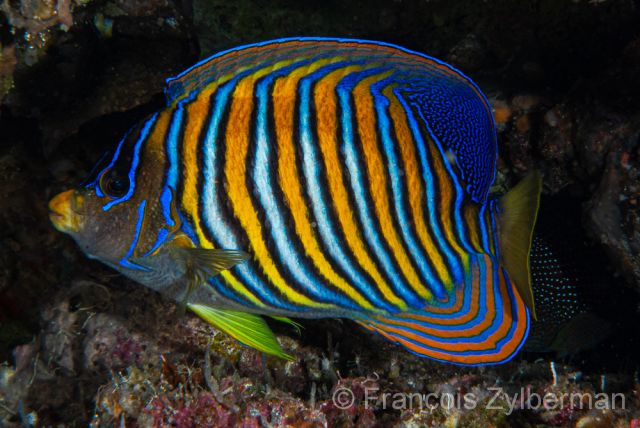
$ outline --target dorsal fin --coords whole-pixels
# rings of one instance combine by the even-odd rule
[[[347,59],[353,63],[377,63],[396,72],[393,77],[402,88],[401,93],[414,108],[419,121],[423,123],[430,138],[442,147],[448,160],[455,166],[466,191],[475,202],[484,202],[495,177],[497,153],[497,140],[494,121],[488,101],[476,85],[464,74],[447,64],[423,54],[385,43],[353,39],[311,38],[287,38],[242,46],[218,53],[196,64],[174,78],[167,79],[165,91],[169,105],[197,94],[211,83],[222,82],[263,67],[269,67],[281,61],[317,60],[322,58]]]
[[[448,162],[454,165],[468,195],[476,202],[484,202],[495,178],[497,155],[497,137],[492,113],[488,102],[477,86],[460,72],[458,76],[435,76],[431,79],[422,76],[412,83],[412,88],[408,90],[409,98],[416,108],[415,112],[423,122],[434,143],[440,145]]]
[[[533,294],[531,284],[530,261],[530,253],[534,228],[536,220],[542,186],[542,177],[538,171],[534,171],[529,174],[500,200],[499,230],[500,254],[503,265],[507,271],[510,279],[532,314],[536,318]]]

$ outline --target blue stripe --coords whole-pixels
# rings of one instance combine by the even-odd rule
[[[487,269],[479,255],[475,263],[478,268],[479,274],[479,305],[478,312],[473,319],[463,324],[443,324],[411,319],[410,320],[399,318],[400,320],[429,328],[445,331],[459,331],[473,328],[478,324],[485,320],[489,309],[487,305]],[[409,327],[392,325],[396,328],[414,333],[427,338],[445,343],[476,343],[481,342],[487,338],[496,326],[494,318],[494,322],[478,336],[462,338],[444,338],[437,335],[433,335],[420,332]],[[428,316],[443,319],[444,321],[455,316],[460,316],[468,313],[471,305],[471,279],[466,287],[464,308],[455,314],[436,314],[428,313]],[[499,284],[494,280],[493,285],[494,293],[499,293]],[[498,295],[496,302],[501,301]],[[413,313],[420,315],[420,312]]]
[[[165,224],[170,227],[175,226],[175,222],[171,216],[171,210],[172,212],[171,206],[173,199],[173,189],[168,186],[164,188],[160,199],[163,212],[163,215],[165,219]]]
[[[256,305],[247,299],[244,298],[240,295],[229,289],[224,280],[219,275],[214,277],[208,278],[208,284],[214,288],[214,290],[222,296],[230,300],[239,304],[244,307],[252,307]],[[230,268],[234,270],[234,267]]]
[[[125,141],[132,130],[128,130],[118,144],[115,152],[109,164],[98,174],[96,179],[94,182],[96,195],[99,197],[103,197],[105,196],[101,189],[99,183],[101,176],[107,171],[112,168],[120,154],[123,145]]]
[[[486,228],[485,220],[484,216],[487,208],[487,204],[482,204],[480,208],[478,215],[478,221],[480,225],[480,229],[482,246],[484,250],[488,255],[492,256],[492,254],[489,243],[489,239],[488,232]]]
[[[349,259],[342,243],[337,239],[338,233],[338,228],[329,214],[330,209],[327,205],[320,190],[323,186],[320,180],[320,168],[317,166],[323,162],[317,146],[317,142],[313,140],[313,134],[310,123],[311,85],[331,72],[358,63],[346,62],[330,64],[301,79],[298,87],[300,131],[300,142],[302,150],[303,171],[307,182],[307,187],[311,201],[311,206],[314,216],[318,223],[318,230],[332,257],[337,260],[346,271],[360,283],[365,283],[348,261]],[[389,308],[389,304],[385,304],[384,308]],[[377,68],[374,72],[380,72]]]
[[[138,208],[138,215],[137,219],[135,232],[134,237],[130,246],[127,252],[124,257],[117,262],[124,267],[148,272],[152,271],[149,268],[130,262],[130,258],[133,254],[137,245],[141,231],[142,224],[144,219],[146,200],[142,200]]]
[[[384,42],[361,39],[349,38],[312,37],[297,36],[299,37],[291,37],[281,38],[238,46],[218,52],[211,56],[202,60],[180,73],[174,77],[166,79],[167,88],[174,81],[182,78],[193,70],[211,61],[233,52],[238,52],[255,47],[260,47],[272,44],[284,43],[293,42],[337,42],[367,44],[389,47],[400,51],[406,53],[420,57],[433,62],[450,70],[464,79],[471,85],[481,94],[480,88],[468,77],[458,69],[434,57],[393,44]],[[485,96],[483,99],[489,111],[489,103]]]
[[[132,162],[128,175],[129,181],[129,187],[127,193],[122,197],[105,204],[102,208],[105,212],[115,205],[129,200],[132,196],[135,190],[135,176],[139,161],[140,148],[145,141],[153,124],[155,123],[158,113],[155,113],[145,124],[141,131],[138,139],[135,144]],[[112,166],[120,152],[120,145],[119,147],[113,161],[110,165]]]
[[[229,96],[240,79],[256,71],[252,68],[240,74],[219,88],[215,96],[212,118],[203,143],[204,157],[204,185],[201,203],[206,207],[203,211],[203,220],[206,227],[220,244],[222,248],[234,249],[239,247],[237,238],[224,217],[217,200],[217,195],[225,191],[219,187],[223,185],[215,180],[216,173],[214,166],[218,156],[218,134],[220,122],[226,105],[229,100]],[[261,280],[255,271],[253,263],[243,263],[236,266],[235,269],[240,281],[248,287],[266,304],[273,307],[294,311],[304,311],[305,308],[288,303],[270,291],[270,287]]]
[[[184,102],[179,102],[173,114],[167,138],[167,157],[169,164],[165,186],[165,191],[170,188],[172,189],[176,189],[178,180],[179,170],[179,158],[178,147],[180,132],[182,126],[184,110]]]
[[[322,283],[326,283],[307,269],[301,261],[306,255],[296,252],[278,204],[275,198],[274,189],[269,168],[272,142],[269,138],[269,131],[267,121],[268,90],[274,79],[281,76],[285,76],[293,70],[299,68],[300,64],[293,64],[265,77],[257,86],[256,90],[257,102],[257,116],[255,157],[253,179],[258,191],[259,198],[271,227],[269,228],[271,236],[277,248],[279,256],[299,285],[317,299],[326,302],[334,303],[343,307],[357,310],[361,309],[355,302],[341,294],[335,293]]]
[[[451,182],[454,186],[455,192],[455,208],[453,209],[454,219],[454,226],[456,230],[456,236],[457,236],[468,253],[473,253],[474,249],[467,239],[466,231],[464,231],[464,223],[461,215],[464,191],[462,187],[459,179],[452,169],[451,165],[446,156],[441,143],[432,130],[428,122],[424,116],[422,110],[418,108],[419,114],[423,121],[425,127],[429,133],[433,142],[433,143],[440,154],[441,158]]]
[[[495,354],[496,350],[474,351],[449,351],[425,345],[414,341],[402,335],[392,333],[388,333],[392,336],[400,337],[418,347],[423,349],[445,353],[454,356],[469,356],[488,355]],[[509,285],[508,280],[505,275],[507,282],[506,287],[508,291],[508,297],[512,303],[512,309],[511,313],[513,320],[509,332],[497,342],[496,347],[498,351],[507,343],[511,340],[517,328],[519,322],[522,322],[518,318],[514,295],[512,289]],[[508,361],[515,356],[524,344],[530,328],[528,312],[525,321],[527,324],[526,331],[523,339],[513,353],[504,360],[490,363],[468,364],[452,362],[447,360],[431,357],[435,360],[459,365],[474,366],[500,364]],[[494,322],[490,328],[492,331],[502,323],[502,299],[496,309],[500,315],[496,317],[499,321],[498,323]],[[493,269],[494,282],[499,289],[499,284],[497,268]],[[429,336],[417,331],[413,331],[414,333],[425,337]],[[423,355],[406,348],[411,353],[421,356]],[[445,339],[437,337],[435,339],[445,342]],[[401,328],[399,325],[393,327]],[[452,341],[448,343],[457,343]]]
[[[258,52],[251,54],[247,52],[242,54],[242,60],[231,68],[228,63],[233,58],[226,58],[216,63],[216,68],[204,68],[183,82],[178,81],[203,64],[221,56],[225,53],[233,52],[235,48],[218,53],[190,67],[175,77],[166,79],[166,85],[164,90],[168,105],[181,96],[185,94],[190,96],[194,93],[198,93],[203,88],[209,84],[219,79],[222,74],[229,73],[235,73],[240,68],[244,66],[253,66],[258,64],[257,58],[264,57],[264,53]],[[283,55],[274,55],[270,57],[271,63],[292,58],[306,56],[312,56],[316,59],[325,55],[319,55],[314,50],[312,45],[301,45],[293,49],[289,50]],[[195,83],[189,93],[185,92],[185,84]],[[259,61],[262,63],[268,62],[263,58]],[[328,51],[326,55],[332,55]]]
[[[199,247],[200,243],[198,237],[195,232],[191,223],[188,222],[184,215],[178,211],[181,226],[180,230],[188,236],[194,244],[195,247]]]
[[[345,272],[349,277],[350,282],[356,286],[375,306],[392,311],[395,307],[382,299],[377,289],[366,281],[360,273],[356,270],[344,251],[342,246],[328,245],[329,255]],[[258,130],[261,134],[257,140],[264,142],[267,140],[260,140],[268,135],[267,125],[265,121],[267,98],[268,94],[266,92],[269,86],[276,77],[285,76],[302,65],[317,61],[323,56],[317,56],[312,60],[302,61],[282,69],[276,73],[264,78],[262,82],[258,85],[258,96],[260,100],[258,118]],[[272,183],[268,183],[269,188],[259,194],[268,198],[275,202],[272,194],[273,190]],[[332,69],[344,67],[354,64],[349,62],[342,62],[327,66]],[[254,178],[258,184],[262,181],[257,178],[259,176],[256,171]],[[299,264],[294,257],[289,263]],[[282,224],[282,232],[289,229]],[[262,166],[260,162],[256,162],[256,167]],[[269,151],[269,147],[265,147],[264,150]],[[272,237],[274,231],[272,228]],[[322,282],[318,285],[321,287]],[[282,222],[282,218],[278,221]],[[331,237],[335,237],[334,233]],[[267,177],[266,172],[264,176]]]
[[[357,207],[357,213],[364,229],[364,236],[372,248],[372,253],[376,255],[387,275],[390,279],[395,289],[411,307],[424,307],[424,301],[404,282],[404,278],[400,275],[389,254],[385,249],[382,240],[375,227],[372,219],[377,217],[368,205],[366,197],[367,190],[362,175],[362,169],[358,162],[359,154],[355,148],[352,112],[349,103],[351,92],[357,83],[364,78],[386,71],[388,69],[373,69],[354,73],[343,79],[337,86],[337,92],[342,114],[341,121],[343,133],[341,150],[344,154],[346,159],[346,165]]]
[[[99,180],[100,176],[104,169],[95,175],[95,179],[91,182],[87,183],[87,180],[92,177],[94,173],[96,173],[97,169],[108,154],[109,153],[105,151],[96,163],[87,177],[84,181],[79,184],[80,187],[89,188],[96,186]],[[96,193],[100,198],[104,195]],[[97,190],[99,191],[99,186],[97,186]],[[121,141],[119,145],[123,142]]]
[[[155,243],[150,250],[143,255],[142,258],[144,258],[150,255],[154,252],[162,245],[166,242],[168,237],[170,237],[169,233],[166,229],[162,228],[158,231],[158,235]]]
[[[446,241],[440,228],[438,215],[435,208],[436,204],[435,199],[438,195],[434,185],[432,173],[429,167],[426,143],[422,136],[411,108],[409,107],[401,94],[397,94],[399,100],[405,111],[406,116],[416,144],[416,148],[419,156],[422,172],[422,176],[426,186],[424,198],[427,202],[428,214],[429,223],[437,241],[442,249],[450,267],[450,273],[453,277],[455,285],[464,282],[464,274],[463,269],[452,250]]]
[[[382,90],[395,80],[392,76],[371,86],[371,91],[375,101],[375,105],[379,128],[379,132],[388,161],[386,166],[391,180],[395,210],[405,242],[409,248],[408,255],[414,259],[419,270],[429,289],[438,300],[445,299],[447,293],[441,282],[436,278],[427,261],[427,257],[418,243],[412,231],[408,214],[405,209],[406,203],[405,196],[406,192],[398,166],[398,160],[395,153],[395,148],[402,143],[391,139],[391,126],[387,112],[390,101],[382,94]],[[409,144],[414,142],[406,142]]]
[[[489,200],[489,208],[490,212],[489,215],[491,222],[491,231],[493,239],[494,249],[493,247],[494,252],[492,253],[497,261],[500,257],[500,248],[499,237],[498,235],[496,218],[497,214],[497,208],[499,205],[496,200]]]

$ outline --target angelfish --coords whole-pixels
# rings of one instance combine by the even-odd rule
[[[261,314],[291,323],[290,318],[348,318],[421,356],[464,365],[494,364],[509,360],[524,343],[534,309],[528,258],[541,188],[541,177],[534,172],[500,199],[488,195],[496,172],[497,138],[490,106],[478,87],[460,71],[431,57],[389,44],[358,40],[295,37],[244,46],[214,55],[166,82],[166,108],[146,118],[127,133],[84,186],[61,193],[50,201],[50,217],[57,230],[70,234],[89,257],[96,258],[143,285],[163,293],[243,343],[269,354],[291,359],[279,345]]]

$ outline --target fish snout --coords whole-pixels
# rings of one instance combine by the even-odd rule
[[[82,196],[78,194],[75,190],[67,190],[55,196],[49,203],[49,216],[52,223],[57,230],[65,233],[76,232],[79,230],[80,224],[80,216],[78,213],[78,208],[82,205],[83,201]]]

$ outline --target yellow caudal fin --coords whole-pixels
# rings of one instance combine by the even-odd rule
[[[236,311],[219,309],[204,305],[187,303],[187,308],[195,313],[211,325],[223,331],[242,343],[248,346],[270,355],[274,355],[287,360],[293,360],[292,356],[283,351],[275,336],[262,317],[258,315]]]
[[[529,260],[534,226],[535,226],[542,186],[542,175],[537,171],[532,171],[500,200],[499,224],[498,228],[500,252],[503,265],[516,289],[533,316],[536,320],[534,300],[531,282],[530,264]]]

